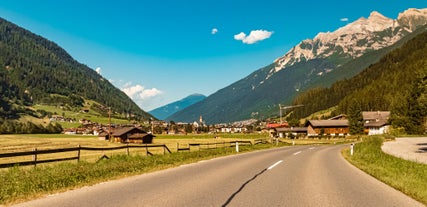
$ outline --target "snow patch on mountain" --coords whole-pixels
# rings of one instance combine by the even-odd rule
[[[375,11],[371,13],[367,19],[363,17],[338,29],[333,32],[321,32],[312,39],[308,39],[304,40],[296,46],[291,49],[283,56],[278,58],[274,61],[275,67],[270,70],[266,78],[267,79],[284,68],[291,66],[299,62],[311,60],[318,58],[326,58],[336,54],[342,57],[357,58],[361,56],[368,51],[380,49],[394,44],[407,34],[414,31],[420,26],[427,24],[427,9],[409,9],[399,14],[397,20],[390,19]]]

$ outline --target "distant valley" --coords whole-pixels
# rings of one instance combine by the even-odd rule
[[[199,94],[193,94],[191,95],[186,97],[180,100],[166,105],[155,109],[148,112],[155,117],[160,120],[168,120],[168,117],[174,114],[175,113],[180,111],[192,105],[205,99],[206,97],[205,95]]]

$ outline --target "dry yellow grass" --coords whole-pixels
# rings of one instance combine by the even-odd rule
[[[121,143],[115,143],[103,140],[100,140],[95,136],[66,135],[62,134],[23,134],[19,135],[0,135],[0,153],[17,152],[32,151],[35,149],[40,150],[53,149],[72,148],[77,146],[99,148],[111,148],[126,145]],[[234,138],[222,138],[214,139],[209,136],[189,135],[187,136],[178,135],[174,136],[160,136],[153,140],[153,144],[164,144],[173,152],[177,152],[177,147],[182,148],[186,148],[191,143],[218,143],[220,144],[210,146],[211,148],[224,146],[223,142],[227,142],[239,140],[252,140],[245,138],[238,139]],[[146,155],[148,151],[144,148],[130,148],[128,152],[127,149],[96,151],[81,150],[80,154],[81,160],[92,162],[95,162],[105,155],[109,157],[119,154],[127,154],[136,155],[134,154]],[[42,154],[37,156],[38,160],[54,159],[77,156],[77,151],[75,152],[69,152],[50,154]],[[25,156],[6,158],[0,158],[0,164],[27,161],[33,161],[33,156],[29,156]],[[158,148],[148,148],[149,152],[156,154],[162,154],[166,150],[159,146]],[[192,150],[198,150],[198,147],[192,147]]]
[[[21,135],[0,135],[0,153],[33,151],[35,149],[39,150],[71,148],[79,146],[85,147],[102,148],[111,148],[126,145],[122,143],[115,143],[103,140],[99,140],[97,136],[70,135],[58,134],[23,134]],[[153,140],[153,144],[161,145],[165,145],[173,152],[177,152],[177,148],[188,148],[190,144],[211,144],[200,146],[192,146],[191,150],[198,150],[201,148],[212,148],[230,146],[229,142],[240,141],[249,141],[253,142],[257,139],[271,139],[263,135],[253,134],[233,134],[211,135],[159,135]],[[105,155],[108,157],[119,154],[142,155],[147,155],[147,148],[130,148],[129,151],[127,149],[96,151],[81,150],[80,155],[81,160],[95,162]],[[322,144],[339,143],[347,140],[341,138],[333,140],[320,139],[298,139],[294,140],[284,139],[280,140],[290,144],[294,141],[296,145],[307,144]],[[49,154],[42,154],[37,156],[38,160],[54,159],[70,157],[77,157],[77,151],[69,152]],[[32,161],[34,156],[25,156],[6,158],[0,158],[0,164],[27,161]],[[161,147],[148,149],[150,153],[157,154],[168,153]]]

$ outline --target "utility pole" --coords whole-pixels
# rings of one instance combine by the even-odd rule
[[[111,107],[109,107],[109,112],[108,110],[109,118],[109,130],[108,131],[109,141],[112,142],[111,137]]]

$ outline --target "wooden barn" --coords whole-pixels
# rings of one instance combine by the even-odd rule
[[[344,119],[340,120],[312,120],[308,121],[306,125],[307,127],[307,132],[308,136],[321,136],[325,135],[334,136],[344,136],[349,134],[349,125],[348,120]]]
[[[115,141],[115,142],[128,143],[129,143],[150,144],[155,136],[146,132],[143,130],[139,128],[135,127],[125,127],[121,128],[117,128],[113,130],[112,136]]]

